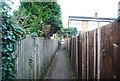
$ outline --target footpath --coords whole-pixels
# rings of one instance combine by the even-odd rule
[[[48,70],[47,75],[46,73],[45,79],[72,79],[73,78],[74,80],[74,75],[72,78],[73,73],[74,74],[71,69],[70,66],[69,62],[66,60],[69,58],[66,58],[65,53],[64,45],[61,45],[57,52],[56,53],[56,54],[51,65]]]

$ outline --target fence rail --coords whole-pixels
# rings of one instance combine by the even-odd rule
[[[44,76],[45,72],[50,64],[51,60],[51,59],[55,53],[58,47],[58,41],[56,40],[51,39],[47,39],[45,40],[44,38],[38,37],[33,38],[28,36],[27,38],[20,41],[18,43],[16,47],[16,49],[15,54],[17,55],[16,68],[16,74],[17,72],[16,78],[19,79],[40,79],[42,76],[43,74]]]
[[[71,38],[67,39],[66,42],[66,48],[70,57],[70,59],[72,63],[73,71],[78,75],[79,79],[118,79],[118,78],[120,79],[120,45],[120,22],[116,22],[118,21],[112,23],[96,29],[91,31],[86,32],[78,36]]]

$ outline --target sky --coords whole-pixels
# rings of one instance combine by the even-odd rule
[[[58,0],[58,2],[61,6],[62,16],[63,25],[64,27],[68,27],[68,16],[81,16],[94,17],[96,12],[98,13],[98,17],[111,18],[117,18],[118,16],[118,3],[120,0]]]
[[[62,17],[63,25],[64,27],[68,27],[68,16],[81,16],[94,17],[96,12],[98,13],[98,17],[111,18],[117,18],[118,16],[118,3],[120,0],[58,0],[58,4],[59,3],[61,7]],[[14,0],[15,4],[16,5],[13,5],[14,10],[16,7],[17,4],[18,6],[18,0]]]

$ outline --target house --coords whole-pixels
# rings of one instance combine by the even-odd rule
[[[108,24],[116,20],[114,19],[116,18],[101,18],[97,17],[97,13],[95,13],[95,17],[91,17],[77,16],[69,16],[68,21],[68,27],[76,27],[78,31],[85,32],[89,31],[98,27],[100,27],[104,25]]]

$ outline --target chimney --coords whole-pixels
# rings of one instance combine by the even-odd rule
[[[95,15],[96,19],[98,17],[98,13],[96,11]]]

